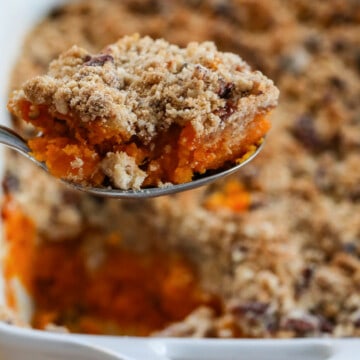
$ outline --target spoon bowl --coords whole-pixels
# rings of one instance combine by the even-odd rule
[[[244,160],[237,164],[227,169],[218,172],[203,176],[190,182],[172,185],[172,184],[159,187],[148,188],[137,190],[125,190],[113,188],[101,187],[90,187],[75,183],[62,179],[62,182],[78,190],[89,193],[96,196],[111,198],[126,199],[141,199],[155,197],[172,194],[196,188],[213,182],[236,172],[255,158],[259,154],[263,147],[263,141],[253,153]],[[31,151],[26,142],[21,136],[11,129],[0,125],[0,144],[3,144],[23,155],[47,172],[50,173],[45,163],[39,161],[34,158]]]

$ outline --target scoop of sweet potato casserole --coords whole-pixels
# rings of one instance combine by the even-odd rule
[[[107,46],[100,54],[92,55],[82,48],[74,46],[51,63],[48,73],[26,82],[21,90],[14,92],[9,104],[10,111],[36,127],[41,135],[29,141],[29,145],[37,159],[46,163],[51,173],[58,177],[86,185],[107,186],[124,189],[137,189],[169,183],[177,184],[191,181],[194,177],[207,171],[220,169],[240,158],[262,139],[271,126],[265,115],[276,106],[279,92],[272,82],[258,71],[254,71],[236,54],[219,52],[212,42],[190,43],[183,49],[164,41],[136,35],[122,38],[114,44]]]

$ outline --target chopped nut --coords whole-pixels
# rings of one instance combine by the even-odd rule
[[[101,54],[103,55],[93,56],[86,56],[84,60],[84,66],[102,66],[107,62],[109,61],[113,63],[114,61],[114,57],[108,54]]]

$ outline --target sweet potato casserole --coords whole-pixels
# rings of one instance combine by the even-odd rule
[[[99,54],[91,55],[84,49],[75,46],[51,63],[49,71],[46,75],[37,77],[25,83],[22,89],[14,93],[9,103],[9,109],[17,116],[33,125],[41,131],[41,135],[29,140],[29,145],[38,160],[45,161],[50,172],[58,177],[86,185],[95,186],[108,185],[127,190],[150,186],[159,186],[170,183],[177,184],[191,181],[195,175],[224,168],[227,163],[234,164],[259,143],[270,127],[266,115],[277,103],[278,91],[270,80],[257,71],[251,71],[248,65],[235,54],[218,52],[213,43],[191,43],[184,49],[160,39],[155,41],[148,37],[141,38],[135,35],[125,37],[108,46]]]
[[[270,115],[273,124],[260,157],[229,179],[191,192],[144,201],[121,201],[107,200],[72,191],[16,154],[8,153],[7,170],[3,180],[5,195],[2,209],[6,242],[4,266],[7,281],[6,292],[9,308],[16,310],[18,306],[16,294],[18,279],[33,297],[34,313],[30,326],[42,329],[60,329],[83,333],[199,337],[271,337],[360,336],[360,35],[360,7],[357,1],[330,0],[325,2],[301,0],[231,0],[227,1],[205,0],[81,0],[57,7],[31,31],[25,42],[22,54],[14,68],[12,90],[19,89],[25,81],[46,73],[49,63],[75,44],[94,54],[123,36],[136,33],[156,39],[162,38],[183,48],[192,42],[213,41],[219,50],[233,52],[274,81],[281,93],[279,105]],[[26,137],[33,138],[38,130],[14,116],[14,125]],[[11,317],[7,311],[3,313],[7,322]]]

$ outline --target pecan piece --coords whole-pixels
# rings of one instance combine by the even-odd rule
[[[4,193],[7,194],[15,192],[18,190],[19,190],[20,185],[20,181],[19,178],[12,173],[8,171],[5,175],[2,182],[2,185]]]
[[[231,102],[232,101],[227,101],[225,107],[219,108],[216,112],[216,114],[220,117],[222,121],[224,121],[230,117],[236,110],[236,105]]]
[[[226,82],[222,80],[220,80],[220,85],[218,93],[219,97],[223,99],[229,99],[235,86],[234,83],[228,82]]]
[[[102,66],[107,62],[109,61],[113,63],[114,62],[114,58],[111,55],[107,54],[104,54],[100,55],[91,57],[90,55],[86,56],[84,60],[85,61],[83,65],[86,66]]]
[[[328,320],[322,316],[318,316],[319,318],[319,326],[321,331],[325,333],[332,333],[334,329],[334,325]]]
[[[311,322],[305,319],[298,319],[292,318],[287,320],[284,326],[285,329],[295,331],[296,333],[303,334],[310,332],[315,330],[315,325]]]
[[[250,313],[258,315],[260,315],[264,314],[267,310],[270,304],[262,302],[254,301],[253,302],[249,302],[241,304],[235,306],[230,310],[235,314],[243,314]]]
[[[315,127],[314,120],[310,115],[304,114],[299,117],[296,121],[293,126],[293,135],[306,147],[313,151],[318,151],[322,149],[324,145],[322,140],[319,135]]]
[[[360,318],[359,316],[356,320],[355,318],[354,325],[356,328],[360,328]]]

